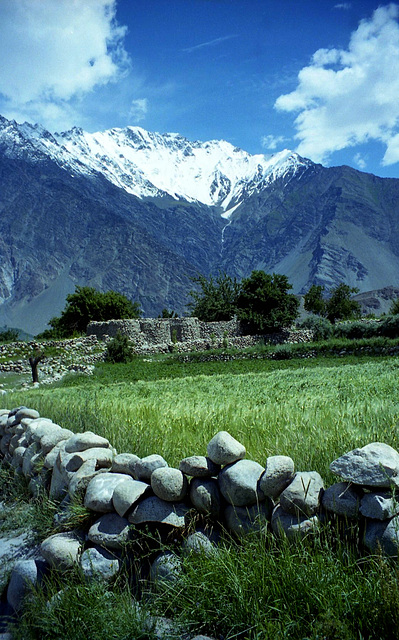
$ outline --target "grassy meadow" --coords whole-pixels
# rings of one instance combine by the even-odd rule
[[[247,456],[264,465],[268,456],[278,454],[291,455],[298,470],[319,470],[327,486],[336,480],[328,469],[331,461],[348,450],[378,440],[399,449],[399,359],[395,357],[325,357],[284,361],[258,360],[234,360],[223,362],[182,362],[172,355],[136,359],[127,365],[99,365],[92,377],[71,376],[54,386],[9,394],[2,399],[9,407],[25,403],[62,426],[77,431],[89,429],[108,438],[119,452],[133,452],[141,457],[158,452],[174,467],[185,456],[206,453],[206,444],[218,430],[227,430],[247,447]],[[395,561],[358,551],[355,532],[346,545],[340,542],[333,529],[327,527],[311,539],[290,544],[275,540],[268,532],[247,537],[244,541],[223,540],[216,556],[190,556],[184,560],[185,570],[177,581],[146,594],[142,602],[152,614],[169,616],[194,633],[204,632],[218,639],[279,640],[378,640],[399,638],[399,573]],[[129,640],[154,637],[152,631],[138,632],[137,610],[126,606],[126,585],[121,577],[107,595],[102,587],[89,586],[74,576],[63,591],[57,612],[45,603],[60,588],[53,582],[41,587],[29,604],[19,626],[13,630],[14,638],[57,640],[59,632],[67,640]],[[111,633],[106,617],[111,600],[113,610],[123,611],[123,625],[115,616]],[[168,639],[182,637],[179,631],[165,635]]]

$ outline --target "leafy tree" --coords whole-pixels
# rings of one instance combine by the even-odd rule
[[[0,343],[7,342],[14,342],[18,340],[19,336],[19,331],[16,329],[9,328],[11,329],[7,329],[0,331]]]
[[[208,322],[215,321],[230,320],[236,313],[236,306],[237,300],[240,290],[240,286],[236,279],[229,276],[225,273],[220,272],[216,278],[211,275],[208,280],[205,276],[201,275],[191,278],[192,282],[200,286],[200,290],[192,290],[188,293],[194,300],[187,305],[191,310],[191,315]]]
[[[141,317],[141,312],[139,303],[133,302],[122,294],[111,290],[104,293],[100,292],[94,288],[85,286],[76,286],[75,293],[67,295],[66,299],[67,303],[60,317],[55,317],[50,320],[49,325],[53,328],[42,333],[40,337],[49,338],[64,338],[84,333],[89,322],[92,321],[104,321],[113,319],[136,318]]]
[[[277,274],[268,274],[261,270],[254,270],[248,278],[242,280],[240,293],[237,300],[237,314],[240,319],[249,323],[253,330],[262,332],[277,331],[284,327],[290,326],[298,315],[299,301],[295,295],[288,293],[292,286],[285,275]]]
[[[399,314],[399,298],[396,298],[396,299],[392,301],[391,306],[389,311],[390,315],[395,315]]]
[[[337,320],[344,320],[354,318],[359,318],[361,315],[361,308],[359,302],[352,299],[351,295],[358,292],[359,290],[341,282],[339,285],[330,291],[330,296],[326,303],[326,308],[325,315],[333,324]]]
[[[326,310],[326,301],[323,297],[323,293],[326,287],[319,285],[312,285],[309,290],[304,296],[304,306],[305,310],[316,315],[323,316]]]
[[[177,318],[179,317],[177,313],[176,312],[172,310],[168,310],[167,308],[164,308],[161,313],[158,317],[161,318],[166,319],[173,318]]]

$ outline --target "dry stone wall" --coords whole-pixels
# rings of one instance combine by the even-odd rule
[[[58,532],[43,541],[40,548],[41,562],[62,571],[78,563],[88,579],[96,575],[107,581],[119,571],[122,551],[141,538],[143,528],[155,528],[159,540],[169,530],[181,541],[181,547],[169,553],[160,550],[149,566],[142,570],[149,580],[175,579],[181,569],[181,553],[217,553],[217,539],[223,527],[240,538],[250,532],[270,529],[276,536],[292,538],[312,535],[330,518],[357,523],[361,534],[361,545],[372,553],[381,548],[389,556],[397,556],[399,543],[399,505],[396,494],[399,483],[399,453],[387,444],[375,442],[346,453],[331,463],[330,469],[338,476],[338,482],[326,488],[319,472],[296,470],[294,461],[286,455],[268,456],[264,466],[246,458],[246,447],[225,431],[215,434],[205,449],[183,459],[177,468],[170,467],[160,453],[153,452],[141,459],[134,452],[118,453],[108,440],[91,432],[74,433],[41,416],[33,408],[0,409],[0,454],[2,462],[27,479],[33,497],[44,491],[59,505],[54,523],[61,526],[69,521],[71,501],[79,496],[93,516],[89,529]],[[12,572],[9,588],[9,602],[16,610],[21,600],[16,592]],[[30,575],[36,575],[30,563]]]

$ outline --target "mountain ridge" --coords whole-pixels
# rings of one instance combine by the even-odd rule
[[[399,285],[399,180],[381,178],[346,167],[323,167],[286,150],[272,157],[250,155],[226,142],[192,143],[177,134],[145,134],[142,128],[111,129],[104,133],[109,150],[104,154],[104,138],[75,129],[63,134],[51,134],[38,125],[19,125],[0,116],[0,324],[20,327],[33,334],[41,331],[52,316],[59,314],[65,303],[65,297],[77,284],[117,290],[140,303],[146,316],[157,316],[165,306],[184,314],[191,286],[190,277],[201,273],[207,276],[221,270],[241,279],[255,269],[287,274],[295,293],[304,293],[312,283],[325,285],[327,291],[342,280],[364,292]],[[163,190],[152,182],[163,173]],[[119,172],[120,164],[128,162],[129,171]],[[126,143],[126,129],[134,136]],[[147,175],[143,169],[150,163],[151,172]],[[167,150],[159,157],[159,144]],[[80,149],[87,144],[85,156]]]

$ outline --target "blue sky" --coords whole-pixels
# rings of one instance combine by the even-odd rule
[[[327,166],[345,164],[383,176],[399,178],[399,4],[357,0],[345,2],[324,0],[0,0],[0,114],[18,121],[39,122],[51,131],[63,131],[75,125],[91,131],[137,124],[151,131],[178,132],[192,140],[224,139],[252,153],[273,153],[286,147]]]

